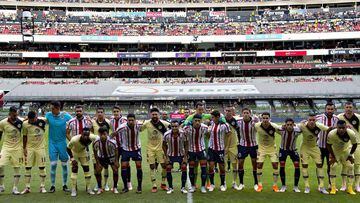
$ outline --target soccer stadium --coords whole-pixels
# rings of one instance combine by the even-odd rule
[[[67,201],[90,202],[257,202],[360,202],[360,116],[357,112],[360,104],[360,1],[352,0],[0,0],[0,202],[63,202]]]

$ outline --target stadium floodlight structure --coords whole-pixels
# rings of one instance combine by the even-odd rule
[[[34,17],[30,11],[22,11],[20,15],[21,30],[23,45],[25,49],[29,43],[30,44],[34,42],[35,27],[34,22]]]

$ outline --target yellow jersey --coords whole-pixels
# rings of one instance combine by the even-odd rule
[[[11,123],[8,118],[6,118],[0,121],[0,132],[2,132],[2,136],[3,142],[2,149],[5,150],[15,150],[22,149],[23,145],[23,141],[21,131],[23,125],[23,121],[18,118],[16,120],[14,123]]]

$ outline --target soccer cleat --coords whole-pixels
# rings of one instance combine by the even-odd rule
[[[283,192],[281,193],[286,192],[287,188],[285,185],[283,185],[280,190],[279,192]]]
[[[99,189],[97,185],[96,185],[93,190],[93,191],[97,192]]]
[[[47,192],[44,186],[41,186],[39,192],[42,193],[47,193]]]
[[[356,192],[360,192],[360,186],[356,186]]]
[[[340,191],[344,191],[342,192],[346,191],[347,187],[346,189],[346,184],[345,186],[343,185],[340,189]]]
[[[70,192],[70,189],[68,189],[67,185],[64,185],[63,187],[63,191],[66,192]]]
[[[131,191],[133,190],[132,184],[133,183],[129,182],[128,181],[127,186],[130,192]]]
[[[166,184],[161,184],[161,186],[160,186],[162,190],[167,191],[168,190],[168,186],[167,188]]]
[[[95,195],[95,193],[92,189],[88,188],[90,189],[87,189],[87,193],[90,195]]]
[[[311,193],[310,192],[310,188],[309,187],[305,187],[304,193],[307,194]]]
[[[22,196],[24,194],[27,194],[31,192],[30,188],[28,187],[27,186],[24,190],[24,191],[21,192]]]
[[[55,191],[55,186],[51,186],[49,190],[49,193],[54,193]]]
[[[5,190],[5,189],[4,185],[0,185],[0,193],[4,192]]]
[[[96,192],[97,195],[99,195],[105,192],[104,191],[102,188],[97,188],[98,190]]]
[[[76,189],[72,189],[71,193],[71,197],[76,197],[77,196],[77,192]]]
[[[123,194],[129,192],[128,188],[123,188],[121,192],[121,194]]]
[[[156,193],[158,191],[157,187],[152,187],[152,188],[151,192],[154,193]]]
[[[190,187],[188,192],[190,193],[194,193],[196,190],[194,186],[192,186]]]
[[[174,192],[173,188],[168,188],[167,193],[168,194],[172,194]]]
[[[258,189],[258,184],[255,184],[254,186],[254,190],[257,191]]]
[[[201,188],[201,193],[206,193],[207,192],[205,187],[203,185]]]
[[[110,192],[110,189],[107,183],[104,188],[104,190],[108,192],[109,190]]]
[[[294,192],[296,193],[300,193],[301,192],[298,186],[295,186],[293,189]]]
[[[274,192],[279,192],[279,189],[277,185],[273,185],[272,188]]]
[[[246,187],[245,186],[244,184],[240,184],[237,188],[237,190],[241,191],[242,190]]]
[[[113,188],[112,192],[115,194],[119,194],[119,192],[117,188]]]
[[[181,190],[182,195],[183,194],[187,194],[189,192],[184,188],[186,187],[182,187]]]
[[[262,192],[263,188],[264,187],[260,184],[257,185],[257,190],[255,191],[259,192]]]
[[[220,191],[225,192],[227,188],[226,187],[225,185],[221,185],[220,187]]]
[[[211,184],[208,190],[210,191],[208,192],[213,192],[215,188],[215,187],[216,186]]]
[[[325,194],[329,194],[329,192],[323,187],[324,188],[320,188],[320,193]]]
[[[335,186],[332,186],[330,192],[331,195],[335,195],[337,193],[336,188]]]
[[[356,195],[356,193],[354,192],[352,187],[350,185],[347,189],[347,193],[351,195]]]
[[[19,195],[22,193],[19,192],[17,187],[14,187],[12,191],[12,194],[15,195]]]
[[[141,189],[137,189],[136,194],[141,194],[142,192],[142,190]]]

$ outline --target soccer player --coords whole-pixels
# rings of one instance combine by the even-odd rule
[[[120,107],[115,105],[113,108],[113,115],[110,120],[111,128],[111,129],[113,133],[111,136],[116,139],[116,141],[118,148],[118,155],[119,155],[118,159],[120,159],[120,157],[122,154],[121,142],[120,138],[121,138],[116,132],[122,124],[126,123],[127,121],[126,117],[122,116]],[[128,189],[131,190],[132,190],[131,177],[131,172],[130,165],[129,165],[127,173],[128,177]]]
[[[50,160],[50,167],[51,187],[49,191],[51,193],[55,192],[55,187],[56,171],[58,159],[60,159],[62,168],[63,191],[68,192],[70,191],[67,186],[68,170],[68,166],[67,161],[68,163],[69,158],[66,147],[67,147],[66,140],[66,123],[72,118],[68,113],[60,111],[61,107],[60,102],[56,101],[51,103],[51,112],[47,112],[45,116],[47,122],[49,126],[49,143],[48,147]]]
[[[184,111],[184,119],[181,120],[179,124],[182,125],[183,125],[185,121],[191,114],[191,110],[189,108],[185,108]]]
[[[351,129],[356,133],[357,137],[360,137],[360,115],[356,113],[354,113],[354,106],[352,102],[348,102],[346,103],[345,104],[345,113],[338,115],[339,120],[343,120],[346,122],[347,126]],[[354,164],[355,180],[355,184],[356,192],[360,192],[360,147],[358,147],[355,152],[354,154],[355,160]]]
[[[189,149],[188,153],[189,161],[189,176],[191,183],[191,187],[188,191],[192,193],[195,192],[195,167],[197,163],[200,163],[201,169],[201,192],[206,194],[205,182],[206,184],[207,173],[206,169],[207,165],[206,157],[207,157],[205,149],[205,137],[208,133],[208,126],[202,123],[201,124],[202,116],[198,114],[194,114],[191,124],[184,127],[184,131],[188,141],[188,145]]]
[[[266,157],[269,157],[271,161],[273,169],[273,180],[274,182],[272,188],[274,192],[280,192],[277,185],[279,173],[278,168],[278,155],[276,151],[275,134],[278,133],[279,126],[274,123],[270,122],[270,113],[265,112],[261,114],[262,121],[255,124],[255,128],[257,132],[258,137],[259,147],[257,158],[257,165],[258,185],[257,192],[262,192],[263,188],[261,180],[263,168],[263,164]]]
[[[176,161],[181,167],[181,193],[186,194],[187,192],[185,188],[187,177],[187,155],[188,149],[186,137],[184,131],[179,129],[179,121],[175,120],[171,122],[171,130],[167,131],[164,136],[163,143],[163,147],[164,153],[166,157],[167,169],[167,177],[169,188],[166,194],[170,194],[174,191],[173,186],[173,182],[172,171],[173,165]]]
[[[102,188],[102,180],[101,173],[103,169],[108,169],[109,165],[110,165],[113,171],[113,194],[118,194],[119,193],[117,189],[118,177],[119,176],[118,171],[119,166],[118,157],[118,152],[116,142],[115,140],[109,137],[109,129],[105,126],[101,126],[97,132],[98,136],[93,144],[93,152],[94,154],[96,167],[95,168],[95,176],[97,181],[98,189],[97,194],[99,195],[105,191]]]
[[[23,162],[22,137],[21,133],[23,122],[18,116],[18,111],[16,107],[12,106],[9,110],[8,118],[6,118],[0,121],[0,140],[3,139],[2,149],[0,155],[0,193],[5,191],[4,182],[4,167],[10,164],[14,170],[14,183],[12,191],[13,195],[19,195],[20,193],[17,189],[20,177],[20,167],[22,166]]]
[[[74,136],[80,134],[82,134],[83,129],[86,128],[92,128],[92,123],[91,119],[87,116],[84,116],[83,106],[79,105],[78,104],[75,108],[75,112],[76,116],[70,120],[67,124],[67,139],[69,140]]]
[[[159,119],[160,117],[160,112],[158,108],[153,108],[150,110],[151,116],[151,120],[145,121],[140,130],[146,132],[148,139],[147,148],[147,152],[148,162],[150,166],[150,173],[152,184],[152,192],[157,192],[157,189],[155,171],[156,167],[155,163],[156,161],[161,164],[162,170],[162,180],[161,187],[163,190],[167,190],[165,181],[166,177],[166,167],[164,157],[165,157],[164,153],[162,149],[163,136],[170,126],[170,123]]]
[[[93,134],[90,133],[90,129],[86,127],[82,129],[82,134],[77,135],[72,137],[67,146],[67,151],[70,157],[70,159],[72,166],[71,181],[72,179],[72,189],[71,196],[76,198],[77,194],[77,182],[78,166],[78,162],[80,163],[83,169],[84,173],[85,180],[86,190],[89,195],[93,195],[95,194],[90,187],[91,177],[89,163],[89,159],[90,161],[88,146],[93,143],[92,142],[96,140],[97,136]]]
[[[46,123],[45,119],[39,118],[38,117],[35,111],[30,111],[27,116],[27,120],[23,122],[23,127],[22,131],[23,137],[23,148],[25,160],[25,181],[26,187],[22,194],[30,193],[30,189],[31,171],[32,167],[37,166],[39,167],[40,185],[40,193],[46,193],[45,184],[46,173],[45,168],[46,161],[45,142],[45,129]]]
[[[103,127],[107,128],[109,134],[111,133],[111,129],[110,122],[109,120],[105,118],[105,109],[102,107],[98,107],[96,110],[96,118],[92,120],[92,127],[91,132],[99,136],[98,134],[98,130]],[[105,191],[109,191],[110,189],[108,185],[109,170],[108,167],[104,167],[104,179]],[[92,154],[92,159],[94,168],[94,172],[96,172],[96,164],[95,155],[93,154],[93,150],[90,149],[90,150]],[[98,190],[97,185],[94,190],[96,191]]]
[[[142,189],[142,181],[143,177],[142,164],[141,165],[142,159],[141,150],[140,135],[140,131],[141,125],[137,122],[134,114],[131,113],[127,115],[127,122],[120,125],[117,135],[120,136],[122,152],[121,161],[121,174],[124,186],[122,192],[125,193],[129,191],[128,185],[129,175],[128,177],[129,162],[131,158],[135,163],[137,171],[137,175],[138,185],[136,193],[141,195]]]
[[[354,154],[357,148],[358,142],[359,144],[359,139],[356,135],[354,131],[350,129],[346,129],[346,122],[340,119],[337,123],[337,128],[331,131],[328,136],[327,145],[329,149],[330,154],[331,170],[331,189],[330,194],[336,194],[336,169],[337,163],[341,164],[344,169],[342,170],[347,174],[348,180],[347,187],[347,192],[352,195],[357,194],[353,190],[352,183],[353,185],[354,177],[353,165],[354,163]]]
[[[163,112],[162,113],[162,118],[161,119],[170,123],[171,121],[169,117],[167,112],[165,111]]]
[[[246,157],[250,155],[253,171],[254,186],[254,190],[258,189],[257,166],[257,156],[258,146],[256,137],[256,133],[255,124],[259,121],[258,117],[251,115],[251,110],[247,108],[242,108],[242,118],[240,118],[238,122],[239,130],[238,141],[239,139],[238,148],[238,157],[239,161],[238,170],[240,183],[237,190],[243,190],[245,186],[244,183],[244,165]]]
[[[224,163],[225,149],[225,137],[230,136],[231,132],[229,125],[220,121],[220,111],[215,110],[211,113],[212,117],[212,123],[209,129],[209,147],[208,151],[209,163],[209,172],[208,172],[211,185],[210,186],[209,191],[211,192],[215,189],[214,178],[214,170],[215,164],[219,164],[221,184],[220,187],[220,191],[226,191],[225,178],[225,167]]]
[[[332,103],[327,103],[325,107],[325,112],[322,114],[316,116],[316,120],[321,123],[329,127],[335,127],[336,123],[337,123],[338,119],[336,115],[334,115],[335,107],[336,106]],[[325,158],[326,160],[327,168],[327,172],[329,180],[329,188],[331,184],[330,181],[330,171],[329,156],[329,152],[327,148],[327,139],[328,135],[327,133],[322,131],[319,135],[317,143],[320,149],[321,155],[322,165],[324,165]],[[347,175],[343,173],[342,176],[343,187],[339,190],[344,191],[346,190],[346,181]]]
[[[238,141],[239,126],[237,121],[235,117],[234,118],[235,112],[235,108],[232,106],[227,106],[225,109],[225,117],[226,121],[230,128],[230,135],[225,137],[225,160],[230,160],[230,164],[232,165],[233,171],[233,179],[232,188],[234,189],[238,189],[238,187],[236,183],[236,181],[238,174],[238,161],[237,159],[238,151],[237,147]]]
[[[299,193],[300,191],[298,185],[300,177],[300,158],[298,152],[297,153],[296,142],[298,137],[301,133],[301,131],[295,124],[293,119],[289,118],[287,118],[283,127],[280,128],[281,139],[280,152],[279,150],[280,172],[280,176],[282,184],[282,188],[281,186],[280,192],[285,192],[287,188],[286,185],[286,176],[285,172],[286,162],[288,156],[290,157],[293,163],[295,169],[294,176],[294,186],[293,191]]]
[[[316,170],[319,183],[319,191],[324,194],[328,194],[324,186],[324,172],[322,167],[321,154],[320,149],[317,145],[317,139],[321,131],[329,131],[330,128],[316,121],[316,114],[310,114],[307,121],[300,123],[299,126],[302,132],[303,139],[300,150],[300,154],[302,166],[302,172],[305,184],[305,188],[304,193],[308,194],[310,191],[308,168],[309,158],[312,158],[316,164]]]

